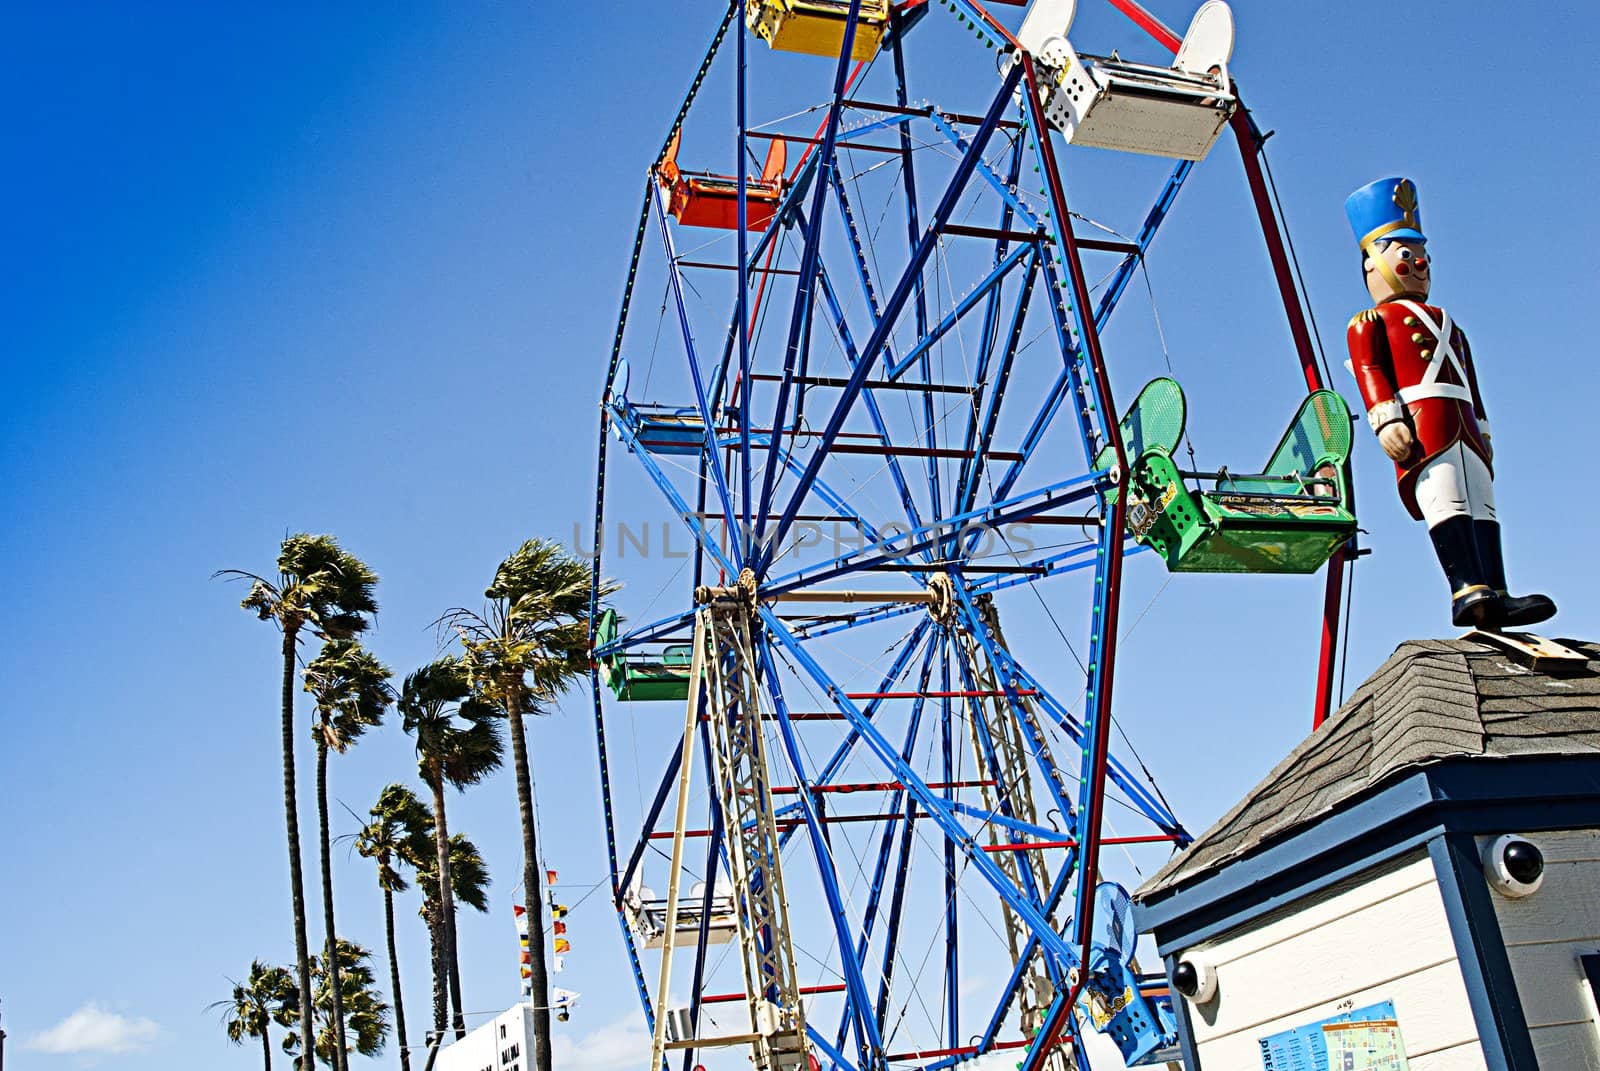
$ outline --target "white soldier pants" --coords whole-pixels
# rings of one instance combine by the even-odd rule
[[[1496,521],[1492,474],[1485,463],[1475,452],[1458,442],[1424,466],[1415,486],[1416,499],[1425,521],[1430,529],[1453,517],[1466,516],[1475,520]]]

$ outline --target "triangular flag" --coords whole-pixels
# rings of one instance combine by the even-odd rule
[[[570,991],[558,987],[553,990],[552,997],[552,1006],[557,1008],[568,1007],[572,1006],[582,994]]]
[[[563,922],[557,921],[553,923],[553,933],[556,935],[564,935],[567,931],[567,925]]]
[[[554,956],[552,965],[553,967],[553,971],[557,973],[564,971],[564,956]]]
[[[526,908],[522,905],[513,905],[514,916],[519,919],[526,914]]]
[[[556,869],[547,869],[545,872],[545,879],[548,884],[552,885],[556,884],[558,875]]]
[[[525,979],[531,978],[531,968],[527,967],[523,967],[521,970],[521,977]]]
[[[564,938],[557,938],[554,943],[554,952],[558,954],[565,953],[570,951],[570,942]]]
[[[520,954],[520,963],[527,964],[531,963],[531,953],[525,951]]]

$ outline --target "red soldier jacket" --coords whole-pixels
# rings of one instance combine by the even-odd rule
[[[1415,497],[1415,484],[1424,465],[1460,441],[1492,467],[1487,441],[1488,423],[1466,337],[1442,308],[1397,298],[1354,316],[1346,333],[1352,368],[1374,431],[1396,420],[1408,420],[1418,443],[1411,456],[1396,465],[1400,498],[1415,519],[1423,519]]]

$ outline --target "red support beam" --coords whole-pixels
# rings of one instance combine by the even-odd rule
[[[1023,851],[1077,847],[1078,843],[1074,838],[1063,840],[1007,843],[983,846],[982,851],[991,853]],[[1101,838],[1100,843],[1104,845],[1167,842],[1172,842],[1178,839],[1175,835],[1161,834],[1124,837]]]
[[[1078,859],[1080,891],[1088,888],[1084,875],[1097,875],[1112,713],[1112,701],[1119,623],[1124,544],[1114,541],[1104,562],[1104,610],[1099,625],[1102,647],[1099,653],[1099,694],[1094,696],[1095,712],[1091,739],[1084,740],[1089,790],[1079,819],[1089,834]],[[1113,400],[1092,307],[1089,290],[1047,122],[1040,103],[1038,75],[1031,55],[1025,52],[1021,56],[1024,77],[1023,92],[1037,140],[1042,176],[1062,236],[1062,255],[1080,315],[1081,338],[1097,402],[1108,419],[1115,420],[1118,411]],[[1070,1014],[1089,975],[1084,970],[1047,1015],[1023,1064],[1024,1071],[1037,1071],[1046,1053],[1058,1043],[1065,1015]],[[1106,521],[1112,533],[1123,533],[1127,519],[1129,465],[1121,435],[1112,427],[1110,437],[1116,460],[1116,494]],[[1093,933],[1093,899],[1080,896],[1075,927],[1082,963],[1091,961]]]
[[[957,224],[947,224],[943,229],[943,233],[948,235],[972,237],[990,240],[1002,240],[1019,243],[1050,240],[1044,233],[1019,230],[1003,230],[995,228]]]
[[[826,784],[808,787],[812,793],[848,793],[860,791],[883,792],[904,790],[906,786],[898,781]],[[953,789],[996,786],[998,782],[994,780],[963,780],[965,781],[931,782],[926,785],[930,789]],[[801,791],[801,787],[790,785],[775,787],[770,790],[775,795],[792,795]]]
[[[1326,387],[1316,357],[1302,299],[1293,277],[1290,261],[1259,160],[1262,142],[1241,100],[1230,119],[1270,259],[1307,388],[1312,391]],[[1313,726],[1319,728],[1332,711],[1335,667],[1347,551],[1342,547],[1328,562],[1319,647],[1318,677],[1314,699]]]
[[[994,698],[1005,697],[1008,693],[1003,690],[961,690],[957,691],[898,692],[880,692],[846,693],[846,698],[853,700],[935,698]],[[1015,689],[1013,694],[1023,697],[1036,696],[1037,692],[1031,689]]]
[[[1135,244],[1124,242],[1079,237],[1076,242],[1080,248],[1096,251],[1113,252],[1126,256],[1139,256],[1141,252],[1140,248]]]
[[[802,987],[797,990],[800,995],[812,995],[846,991],[846,985],[842,983]],[[728,1003],[746,1000],[747,996],[744,992],[708,995],[701,997],[701,1004],[720,1003]]]
[[[1181,37],[1154,15],[1134,0],[1110,0],[1111,4],[1129,18],[1170,52],[1177,53],[1182,43]]]

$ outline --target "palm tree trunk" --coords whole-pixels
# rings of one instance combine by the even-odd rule
[[[407,1037],[397,953],[392,890],[385,886],[383,890],[384,896],[386,937],[391,978],[391,989],[394,1004],[396,1036],[398,1042],[401,1071],[409,1071],[409,1055],[407,1047]]]
[[[332,1000],[333,1037],[336,1049],[332,1065],[339,1071],[348,1071],[348,1052],[346,1048],[340,965],[337,949],[331,866],[327,787],[328,745],[319,732],[316,737],[316,786],[319,823],[321,882],[326,943],[324,959],[326,973],[331,986]]]
[[[448,1023],[448,1009],[447,970],[443,953],[443,942],[438,914],[437,890],[425,907],[428,913],[426,920],[429,932],[433,983],[433,1029],[436,1035],[445,1033]]]
[[[296,798],[294,711],[294,672],[298,626],[285,623],[283,631],[281,699],[281,718],[284,794],[299,1001],[299,1026],[302,1036],[310,1036],[314,1031],[311,980]],[[310,1044],[303,1047],[300,1061],[302,1071],[316,1071]]]
[[[535,1071],[551,1071],[550,1004],[545,950],[543,897],[533,810],[530,768],[521,714],[520,682],[509,691],[507,709],[511,732],[517,793],[522,832],[524,860],[524,885],[529,924],[528,929],[531,965],[531,994],[535,1024]]]
[[[261,1035],[263,1047],[265,1071],[271,1071],[272,1059],[269,1030],[264,1028]]]
[[[456,945],[455,916],[451,869],[449,859],[449,838],[446,819],[443,774],[436,766],[430,770],[429,779],[433,795],[437,862],[440,886],[439,890],[441,949],[447,971],[451,1001],[454,1009],[453,1026],[458,1041],[466,1034]]]

